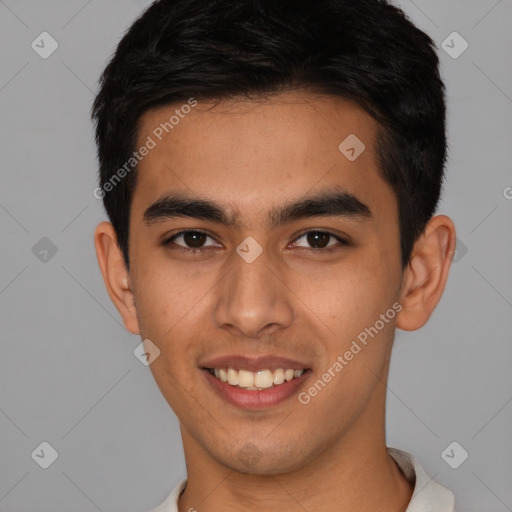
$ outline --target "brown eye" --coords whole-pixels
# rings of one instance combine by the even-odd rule
[[[197,232],[185,232],[183,235],[183,240],[188,247],[193,248],[200,248],[204,243],[207,237],[205,234]]]
[[[211,236],[203,232],[199,231],[188,230],[177,233],[162,243],[165,245],[176,245],[180,248],[193,251],[195,250],[199,251],[205,248],[209,247],[214,246],[214,244],[204,245],[207,239],[209,238],[213,240]],[[183,243],[177,243],[176,240],[178,240],[181,239]]]
[[[338,241],[338,245],[346,246],[350,243],[343,239],[338,236],[326,231],[312,230],[302,234],[296,240],[304,238],[309,246],[309,248],[316,249],[323,249],[337,245],[335,244],[330,244],[331,241]],[[299,247],[308,247],[306,246],[297,244],[297,241],[292,245]]]
[[[306,234],[309,245],[310,244],[315,248],[323,248],[327,246],[329,241],[331,237],[329,234],[321,232],[310,232]]]

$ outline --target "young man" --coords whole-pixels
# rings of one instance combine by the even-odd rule
[[[282,0],[178,0],[154,2],[130,28],[104,72],[93,110],[100,167],[100,185],[94,194],[102,198],[111,222],[99,223],[95,235],[96,251],[106,287],[128,330],[142,337],[149,365],[161,392],[179,418],[188,475],[156,511],[278,511],[395,512],[453,511],[453,494],[430,478],[412,455],[386,446],[385,425],[386,384],[395,329],[416,330],[426,323],[443,293],[455,247],[455,228],[449,217],[434,214],[440,194],[446,151],[444,90],[432,41],[409,22],[399,9],[379,0],[286,1]]]

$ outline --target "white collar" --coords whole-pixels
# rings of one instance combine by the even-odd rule
[[[433,480],[425,471],[416,459],[411,454],[395,448],[388,447],[388,451],[399,467],[407,480],[414,483],[414,491],[408,506],[405,512],[454,512],[454,497],[453,493]],[[149,512],[178,512],[178,503],[179,497],[186,485],[188,479],[182,479],[175,487],[164,503]]]
[[[401,470],[407,480],[414,483],[413,495],[405,512],[454,512],[454,496],[452,492],[443,486],[434,481],[426,472],[413,455],[395,448],[388,447],[388,452],[393,458]]]

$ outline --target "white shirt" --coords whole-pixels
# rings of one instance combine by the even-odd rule
[[[446,488],[435,482],[425,471],[415,458],[408,453],[397,449],[388,447],[388,451],[402,471],[407,480],[414,483],[414,491],[408,506],[405,512],[454,512],[454,494]],[[182,479],[175,487],[164,503],[149,512],[178,512],[178,502],[180,495],[185,488],[188,479]]]

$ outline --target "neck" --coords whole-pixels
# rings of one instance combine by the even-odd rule
[[[217,512],[276,510],[283,512],[295,512],[299,510],[321,510],[325,512],[367,512],[381,510],[405,511],[412,496],[413,487],[405,478],[387,450],[385,443],[384,424],[378,432],[374,422],[371,429],[354,428],[339,440],[329,446],[313,460],[294,471],[273,475],[241,473],[223,465],[206,453],[182,427],[182,432],[188,475],[187,486],[179,501],[179,512],[191,510]]]

